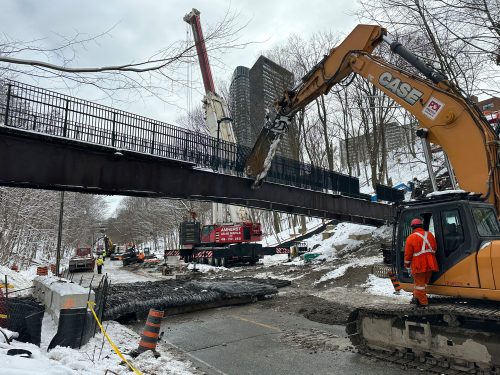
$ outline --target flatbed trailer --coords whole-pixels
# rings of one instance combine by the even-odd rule
[[[95,258],[92,254],[91,248],[77,248],[76,255],[69,259],[69,272],[84,271],[93,271],[95,266]]]

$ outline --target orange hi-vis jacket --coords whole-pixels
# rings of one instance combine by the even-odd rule
[[[404,261],[405,259],[405,267],[410,267],[411,263],[411,274],[422,273],[429,271],[438,271],[439,269],[435,255],[436,247],[436,241],[432,233],[424,231],[422,228],[416,228],[408,237],[406,240]]]

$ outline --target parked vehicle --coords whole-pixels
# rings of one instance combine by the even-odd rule
[[[92,271],[94,270],[96,258],[92,255],[92,249],[89,247],[81,247],[76,249],[75,255],[69,261],[69,272],[82,271]]]
[[[265,247],[261,244],[257,242],[262,240],[261,224],[249,222],[202,225],[198,222],[194,221],[186,221],[181,223],[180,230],[181,248],[178,250],[165,250],[165,258],[169,256],[179,256],[187,262],[193,261],[218,266],[225,266],[230,263],[243,262],[248,262],[254,264],[265,255],[286,254],[290,253],[290,247]]]

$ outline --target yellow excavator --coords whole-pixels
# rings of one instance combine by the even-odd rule
[[[450,176],[456,179],[457,188],[451,191],[431,193],[421,200],[401,203],[394,219],[392,258],[392,268],[404,290],[412,291],[413,283],[403,264],[405,239],[411,233],[410,222],[415,216],[423,219],[425,229],[434,233],[438,246],[436,254],[440,268],[433,276],[427,292],[436,295],[427,309],[417,309],[409,305],[367,306],[352,312],[347,327],[351,340],[361,351],[371,355],[409,365],[416,364],[427,372],[500,374],[500,224],[498,218],[500,211],[500,143],[498,135],[474,103],[440,72],[426,64],[398,42],[391,39],[384,28],[376,25],[358,25],[342,43],[330,51],[301,81],[295,89],[286,92],[275,104],[275,113],[267,120],[247,161],[246,173],[255,179],[254,188],[261,184],[269,168],[277,145],[295,113],[353,73],[365,78],[416,117],[419,123],[417,133],[427,144],[432,143],[441,147],[451,164]],[[401,69],[374,55],[373,50],[381,43],[387,43],[391,50],[412,65],[418,73]]]

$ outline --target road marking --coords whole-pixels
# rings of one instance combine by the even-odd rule
[[[221,375],[230,375],[226,373],[213,366],[201,359],[190,353],[186,351],[174,344],[162,338],[161,342],[171,346],[186,355],[201,363],[217,373]]]
[[[238,315],[230,315],[233,317],[240,320],[247,322],[266,328],[280,332],[281,332],[281,329],[278,328],[273,326],[258,322],[248,319]]]

